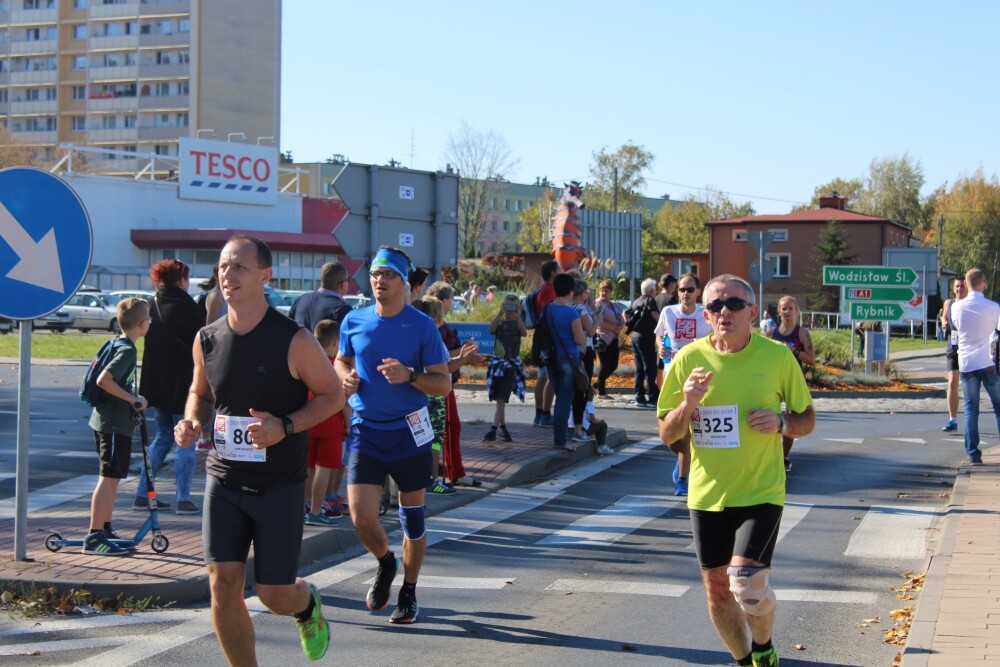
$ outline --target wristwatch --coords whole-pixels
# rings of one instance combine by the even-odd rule
[[[413,369],[410,369],[409,383],[414,383],[418,378],[418,372],[415,368],[411,368]]]
[[[785,427],[786,423],[784,416],[780,411],[777,415],[779,418],[779,433],[784,434]]]
[[[283,424],[285,436],[290,436],[294,434],[294,425],[292,421],[287,415],[281,418]]]

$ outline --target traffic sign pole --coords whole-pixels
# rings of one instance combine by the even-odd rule
[[[30,399],[31,343],[32,328],[31,323],[22,321],[19,330],[19,353],[17,435],[16,456],[15,511],[15,536],[14,545],[15,559],[21,561],[26,560],[26,522],[28,494],[29,460],[28,449],[30,430]]]

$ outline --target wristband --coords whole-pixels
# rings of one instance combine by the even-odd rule
[[[779,412],[777,415],[779,419],[779,434],[784,434],[786,423],[785,419],[782,413]]]
[[[409,383],[413,383],[417,381],[418,377],[418,373],[416,369],[414,368],[410,370]]]

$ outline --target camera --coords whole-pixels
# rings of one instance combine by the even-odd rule
[[[517,304],[515,303],[504,303],[503,305],[503,309],[508,312],[516,312],[517,310]]]

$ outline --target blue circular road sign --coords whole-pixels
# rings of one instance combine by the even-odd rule
[[[81,285],[89,269],[93,246],[93,237],[90,219],[79,197],[64,181],[44,171],[32,168],[12,168],[0,171],[0,314],[13,319],[28,320],[47,315],[63,306]]]

